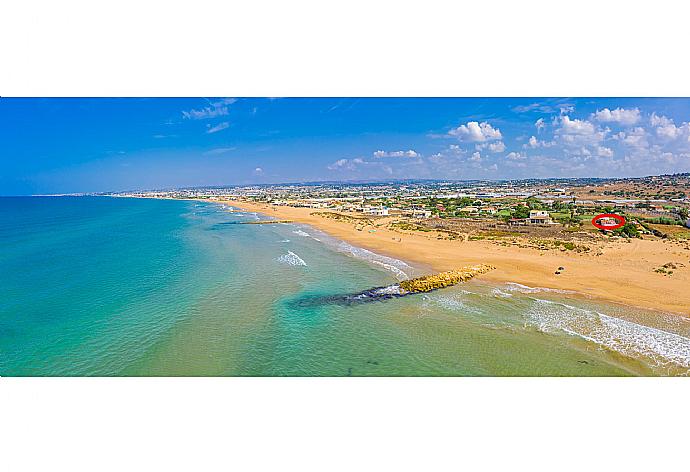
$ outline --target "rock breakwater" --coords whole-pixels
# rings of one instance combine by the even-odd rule
[[[494,269],[496,267],[486,264],[466,267],[461,269],[448,271],[403,281],[399,283],[401,291],[409,293],[429,292],[433,290],[450,286],[469,280],[477,275],[482,274]]]
[[[384,287],[377,287],[352,294],[321,296],[308,296],[299,298],[294,302],[301,307],[308,307],[329,304],[342,305],[346,306],[403,297],[411,294],[428,292],[465,282],[476,276],[496,268],[491,265],[481,264],[464,268],[416,278],[403,281],[399,283]]]

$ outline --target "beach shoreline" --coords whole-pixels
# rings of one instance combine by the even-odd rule
[[[466,241],[437,239],[429,235],[393,231],[384,225],[364,230],[351,223],[320,216],[317,209],[270,205],[262,203],[226,199],[216,202],[271,217],[308,225],[345,242],[380,254],[439,272],[481,263],[493,265],[497,269],[481,276],[482,280],[493,283],[515,283],[527,286],[563,291],[571,296],[582,297],[686,317],[690,317],[690,293],[685,287],[690,286],[690,254],[684,253],[667,243],[637,240],[628,243],[622,242],[608,243],[599,249],[600,255],[553,251],[541,251],[534,249],[499,245],[491,241]],[[687,267],[668,278],[656,272],[654,268],[673,260],[683,262]],[[554,274],[559,267],[565,267],[561,274]]]

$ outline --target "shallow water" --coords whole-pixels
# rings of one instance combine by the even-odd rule
[[[183,201],[64,197],[60,198],[0,198],[0,375],[446,375],[685,375],[690,369],[690,319],[594,302],[566,293],[512,284],[491,285],[478,280],[432,293],[361,304],[307,303],[303,300],[326,300],[376,287],[386,287],[406,277],[421,275],[425,270],[337,241],[312,228],[295,224],[245,225],[235,223],[264,218],[254,213],[230,212],[221,205]]]

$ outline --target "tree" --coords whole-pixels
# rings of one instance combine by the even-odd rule
[[[528,204],[529,209],[536,210],[540,210],[542,209],[542,205],[540,201],[534,197],[530,197],[526,199],[527,206]]]
[[[528,218],[529,216],[530,209],[527,207],[523,206],[519,206],[515,209],[514,216],[516,218]]]
[[[457,200],[457,206],[459,207],[463,207],[470,206],[472,203],[472,199],[469,197],[462,197]]]
[[[635,225],[631,223],[626,223],[624,226],[613,231],[614,234],[620,235],[631,238],[635,237],[636,238],[640,237],[639,233]]]

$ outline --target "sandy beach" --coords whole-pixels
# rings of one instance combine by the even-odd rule
[[[437,239],[433,233],[403,232],[386,228],[386,219],[377,220],[377,226],[359,227],[355,224],[318,215],[319,210],[270,205],[251,202],[229,200],[224,203],[249,211],[254,211],[276,218],[310,225],[332,236],[375,252],[429,268],[434,271],[445,271],[480,263],[495,265],[496,269],[481,278],[493,282],[512,282],[530,286],[572,291],[578,294],[632,306],[690,316],[690,252],[686,245],[672,241],[622,240],[603,242],[587,253],[577,253],[573,251],[543,250],[498,244],[494,241]],[[670,262],[676,266],[672,275],[665,275],[654,270]],[[555,272],[560,266],[564,268],[558,276]]]

